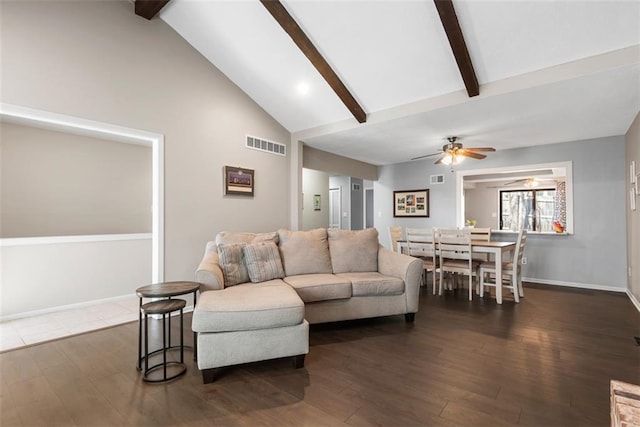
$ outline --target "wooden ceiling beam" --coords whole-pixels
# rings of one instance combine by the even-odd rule
[[[366,123],[366,114],[362,108],[355,99],[334,71],[279,0],[260,0],[263,5],[291,38],[298,47],[310,61],[342,101],[359,123]]]
[[[170,0],[135,0],[134,6],[135,14],[144,18],[150,20],[156,16],[160,11]]]
[[[461,29],[455,11],[452,0],[433,0],[437,9],[443,26],[468,93],[469,97],[473,97],[479,95],[479,85],[477,79]]]

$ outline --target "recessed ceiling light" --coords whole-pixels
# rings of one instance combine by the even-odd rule
[[[301,95],[305,95],[309,92],[310,88],[308,84],[303,82],[301,83],[300,83],[296,86],[297,92]]]

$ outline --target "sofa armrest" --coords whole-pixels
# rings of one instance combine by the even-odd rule
[[[215,242],[211,241],[207,243],[204,256],[195,273],[195,281],[202,284],[201,291],[214,290],[219,290],[224,289],[224,278],[222,270],[219,264],[217,249]]]
[[[423,262],[419,259],[392,251],[380,245],[378,252],[378,272],[388,276],[397,277],[403,280],[405,284],[405,293],[407,300],[407,313],[414,313],[418,311],[419,293],[420,285],[422,278]]]

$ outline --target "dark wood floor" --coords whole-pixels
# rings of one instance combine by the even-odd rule
[[[198,425],[284,426],[357,425],[499,426],[504,425],[555,426],[604,426],[609,424],[609,384],[610,378],[640,384],[640,349],[632,338],[640,335],[640,316],[626,295],[528,284],[525,298],[518,306],[509,300],[499,307],[492,298],[470,302],[463,291],[436,298],[424,290],[421,295],[420,310],[413,325],[405,324],[403,316],[312,326],[305,369],[293,370],[290,360],[276,360],[227,369],[216,383],[204,385],[189,353],[187,375],[170,383],[158,385],[143,383],[135,367],[137,323],[129,324],[0,354],[0,424],[4,427],[19,425],[27,426]]]

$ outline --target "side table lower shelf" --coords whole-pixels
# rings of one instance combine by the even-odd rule
[[[167,299],[147,303],[141,306],[140,311],[144,318],[145,354],[138,362],[139,367],[144,359],[143,380],[147,382],[163,382],[172,380],[186,373],[186,365],[184,362],[184,344],[183,319],[184,315],[183,310],[186,305],[186,301],[179,299]],[[148,319],[149,315],[162,315],[162,348],[149,353],[149,334]],[[180,346],[171,346],[171,328],[170,323],[171,317],[171,313],[180,310]],[[161,352],[162,352],[162,361],[149,367],[149,358]],[[172,350],[179,350],[179,361],[175,360],[167,360],[167,353]],[[160,378],[149,375],[162,368],[163,375]],[[168,375],[168,367],[177,367],[177,370],[172,369],[174,372]],[[167,323],[169,323],[169,327],[167,331]],[[167,322],[167,314],[169,318]]]

